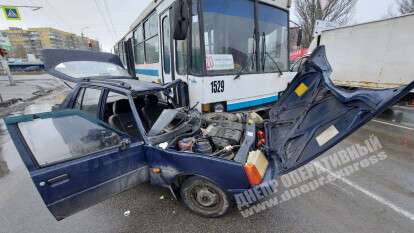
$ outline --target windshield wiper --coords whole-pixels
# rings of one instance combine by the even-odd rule
[[[252,58],[253,53],[249,53],[249,54],[246,60],[246,65],[240,69],[234,78],[234,80],[239,79],[241,76],[251,64],[253,59]]]
[[[246,70],[250,65],[253,65],[253,59],[254,61],[253,55],[257,53],[255,53],[256,42],[255,44],[256,33],[253,33],[253,51],[252,53],[248,53],[248,55],[246,61],[246,65],[240,69],[234,78],[234,80],[236,80],[240,78],[241,76]]]
[[[276,67],[278,71],[280,77],[281,75],[282,77],[283,73],[281,69],[277,63],[273,58],[266,50],[266,41],[265,36],[266,36],[264,32],[263,31],[262,38],[262,43],[263,47],[262,48],[263,54],[262,56],[263,70],[265,70],[266,58],[269,57],[272,62]]]
[[[66,81],[63,81],[63,82],[68,88],[73,89],[73,87],[69,85]]]
[[[276,67],[278,71],[279,75],[280,77],[281,75],[282,77],[283,73],[276,61],[272,58],[268,52],[265,52],[265,55],[271,59],[272,62],[272,64],[273,62]]]

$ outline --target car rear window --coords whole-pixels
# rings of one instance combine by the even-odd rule
[[[60,72],[73,78],[79,79],[87,77],[108,76],[118,76],[129,77],[128,73],[123,67],[110,63],[105,62],[89,61],[70,61],[61,63],[55,67],[55,70]]]

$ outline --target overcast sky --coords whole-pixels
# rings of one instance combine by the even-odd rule
[[[91,37],[100,41],[103,49],[109,52],[115,42],[127,32],[130,25],[137,17],[142,10],[146,7],[151,0],[52,0],[1,0],[0,4],[7,5],[35,5],[44,7],[36,12],[29,9],[20,9],[22,17],[22,21],[6,21],[1,15],[0,24],[0,29],[4,29],[10,27],[20,27],[24,28],[33,27],[41,27],[48,26],[79,34],[83,31],[87,37]],[[395,0],[359,0],[356,6],[352,23],[359,23],[383,18],[387,13],[390,7],[395,9]],[[292,12],[292,18],[294,18],[294,12]]]

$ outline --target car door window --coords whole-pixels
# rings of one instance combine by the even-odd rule
[[[94,117],[98,116],[99,102],[101,96],[102,90],[97,88],[83,88],[79,93],[77,98],[75,102],[75,108],[80,110]]]
[[[119,145],[121,140],[119,133],[109,128],[90,120],[84,118],[78,115],[70,115],[55,118],[35,119],[31,121],[23,122],[18,123],[18,127],[23,137],[27,139],[27,144],[36,160],[39,166],[45,166],[63,161],[69,160],[93,153]]]
[[[131,107],[128,97],[126,95],[117,93],[109,90],[106,100],[105,105],[104,117],[104,121],[114,128],[129,135],[133,139],[137,138],[139,134],[138,129]]]

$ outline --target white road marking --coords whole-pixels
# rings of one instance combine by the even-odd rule
[[[403,216],[404,216],[412,221],[414,221],[414,214],[402,208],[397,206],[386,199],[366,189],[346,178],[338,175],[333,172],[330,170],[320,165],[316,164],[320,169],[325,171],[336,178],[336,179],[340,180],[346,184],[361,192],[369,197],[386,206]]]
[[[333,183],[329,183],[339,189],[343,192],[351,196],[352,197],[354,197],[355,196],[353,192],[344,188],[345,187],[342,187],[338,184],[331,182]]]
[[[371,121],[387,125],[396,127],[412,131],[414,131],[414,128],[404,126],[390,123],[378,120],[373,120]]]

